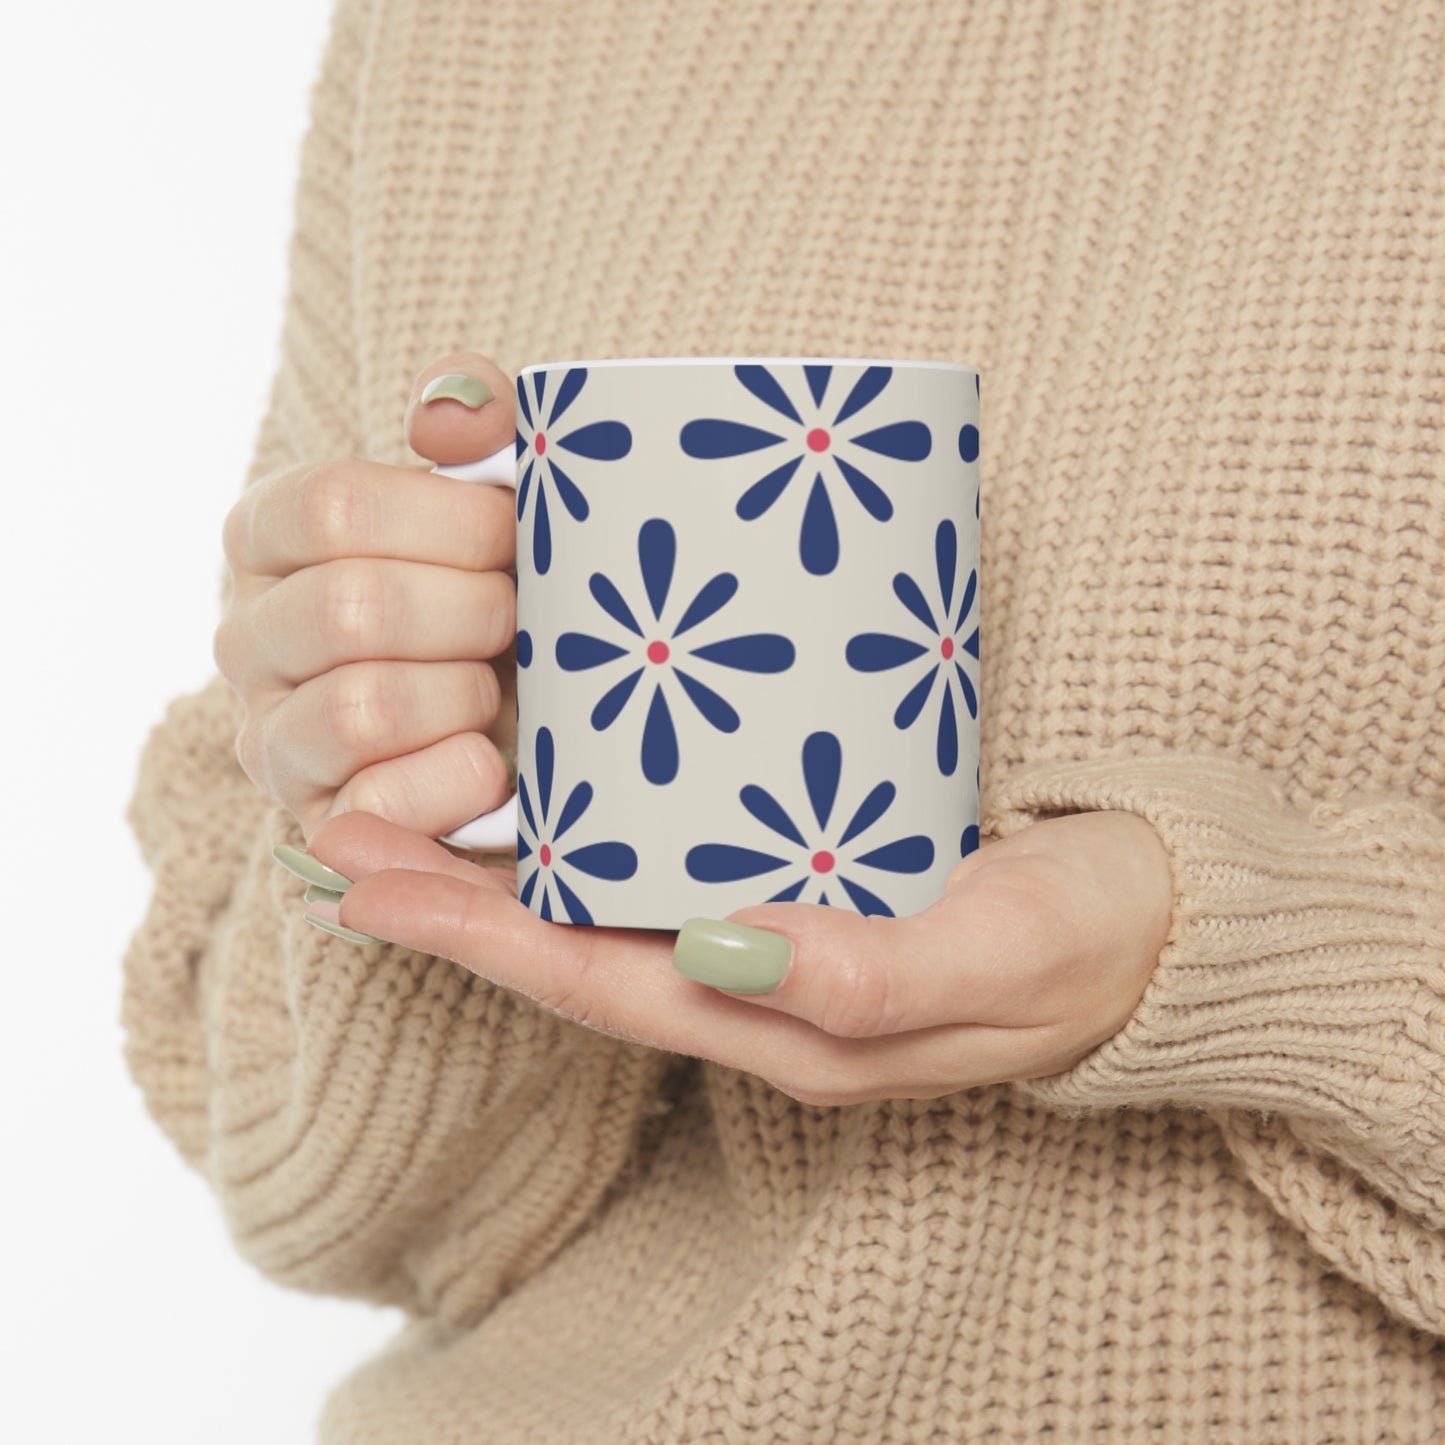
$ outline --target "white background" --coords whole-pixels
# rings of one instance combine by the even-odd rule
[[[328,0],[247,0],[242,4],[72,2],[7,6],[0,28],[0,421],[4,422],[0,549],[0,744],[6,768],[1,834],[0,1245],[5,1250],[0,1437],[13,1442],[178,1442],[308,1442],[325,1390],[396,1328],[395,1313],[286,1293],[234,1254],[211,1196],[149,1120],[121,1062],[120,957],[144,910],[149,882],[122,816],[141,743],[169,697],[207,679],[221,568],[220,525],[241,483],[275,361],[298,149],[329,14]]]

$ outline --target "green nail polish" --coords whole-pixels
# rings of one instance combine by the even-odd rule
[[[688,920],[680,931],[675,945],[673,963],[676,970],[704,984],[735,992],[758,993],[771,992],[781,984],[791,962],[792,944],[787,936],[726,921],[698,918]]]
[[[352,881],[317,861],[308,854],[289,845],[279,845],[272,849],[274,859],[291,873],[309,883],[323,887],[331,891],[344,892],[352,886]]]
[[[344,891],[335,891],[313,884],[307,887],[304,897],[305,902],[309,904],[319,902],[339,904],[344,895]]]
[[[493,392],[484,381],[472,375],[460,373],[448,373],[437,377],[427,384],[421,396],[422,405],[441,399],[455,399],[471,409],[477,409],[493,399]]]
[[[308,914],[302,914],[305,922],[323,931],[345,940],[360,944],[382,943],[383,940],[314,917]]]

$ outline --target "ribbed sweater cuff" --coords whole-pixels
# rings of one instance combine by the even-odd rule
[[[1115,809],[1142,816],[1156,828],[1170,856],[1176,897],[1170,938],[1136,1011],[1121,1031],[1065,1073],[1017,1086],[1038,1101],[1063,1110],[1164,1104],[1275,1111],[1369,1135],[1419,1133],[1423,1119],[1445,1120],[1445,916],[1445,827],[1425,808],[1399,800],[1317,805],[1307,814],[1292,807],[1265,774],[1232,760],[1174,755],[1043,766],[1009,782],[994,801],[992,830],[1003,837],[1045,816]]]

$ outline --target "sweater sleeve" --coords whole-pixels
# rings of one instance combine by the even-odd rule
[[[126,1061],[154,1119],[214,1190],[240,1252],[268,1275],[299,1289],[371,1299],[460,1324],[474,1318],[557,1250],[625,1173],[654,1118],[666,1111],[658,1089],[671,1056],[577,1027],[451,963],[388,946],[359,948],[303,925],[301,885],[271,860],[275,843],[304,844],[294,819],[253,787],[235,760],[240,704],[220,678],[172,704],[146,743],[127,816],[155,882],[147,913],[125,955],[122,1013]],[[288,463],[357,452],[357,350],[351,324],[348,197],[355,91],[365,43],[365,4],[344,0],[335,17],[303,151],[281,358],[250,477]]]
[[[1171,756],[1041,765],[1009,781],[994,800],[992,831],[1003,837],[1043,817],[1093,810],[1132,811],[1154,825],[1170,856],[1176,898],[1170,937],[1137,1009],[1123,1029],[1064,1074],[1018,1084],[1022,1093],[1071,1114],[1120,1107],[1172,1106],[1207,1111],[1252,1182],[1322,1257],[1414,1327],[1445,1335],[1445,821],[1418,800],[1366,798],[1295,808],[1275,781],[1249,765],[1220,758]]]

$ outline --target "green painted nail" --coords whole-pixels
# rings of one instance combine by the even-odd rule
[[[291,873],[307,882],[330,890],[343,893],[352,886],[352,881],[322,864],[303,851],[289,845],[279,845],[272,849],[274,859]]]
[[[448,373],[437,377],[427,384],[421,396],[422,404],[428,404],[439,399],[454,399],[472,409],[477,409],[493,399],[493,392],[484,381],[472,375],[460,373]]]
[[[309,904],[319,902],[339,904],[344,895],[344,892],[335,891],[313,884],[307,887],[304,897],[305,902]]]
[[[314,917],[308,914],[303,914],[304,921],[323,931],[345,940],[360,944],[382,943],[383,940]]]
[[[792,942],[785,935],[721,920],[696,918],[685,921],[675,944],[673,963],[678,972],[705,984],[734,992],[757,993],[771,992],[781,984],[791,962]]]

